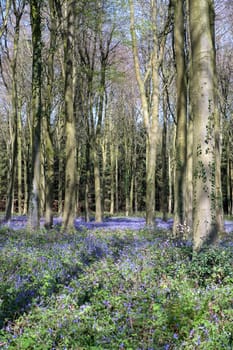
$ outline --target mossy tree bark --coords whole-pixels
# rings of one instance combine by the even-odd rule
[[[216,144],[220,142],[219,136],[216,132],[216,81],[215,76],[216,72],[215,53],[215,46],[212,28],[212,20],[213,2],[208,0],[190,0],[190,26],[192,57],[192,93],[193,123],[193,167],[194,171],[193,184],[194,196],[193,219],[193,228],[194,250],[198,251],[206,244],[215,242],[217,238],[218,226],[216,215],[216,175],[219,170],[219,163],[216,158]]]

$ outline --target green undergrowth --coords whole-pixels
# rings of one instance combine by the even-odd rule
[[[215,247],[193,255],[191,246],[169,238],[165,232],[138,231],[92,232],[88,231],[67,234],[56,231],[31,233],[23,231],[12,232],[8,229],[0,230],[0,326],[0,349],[71,350],[96,349],[187,350],[201,349],[206,350],[233,349],[233,259],[232,246]]]

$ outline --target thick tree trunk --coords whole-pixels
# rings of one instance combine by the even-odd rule
[[[194,136],[193,139],[193,167],[194,171],[193,186],[194,205],[193,210],[194,215],[193,220],[194,250],[199,250],[206,244],[216,242],[218,230],[218,225],[216,217],[216,175],[219,170],[219,163],[216,159],[216,145],[219,141],[218,136],[215,132],[216,128],[216,118],[215,114],[216,110],[216,93],[215,76],[216,72],[215,65],[215,49],[211,25],[213,5],[212,1],[206,0],[190,0],[190,25],[192,56],[192,67],[193,71],[192,78],[192,95],[193,121]]]

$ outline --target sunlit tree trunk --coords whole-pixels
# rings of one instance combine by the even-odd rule
[[[32,183],[30,192],[29,207],[29,226],[32,228],[38,228],[40,221],[39,222],[40,216],[39,210],[40,172],[40,167],[41,139],[41,116],[42,112],[41,93],[41,89],[42,81],[41,83],[42,71],[42,48],[41,25],[41,2],[36,0],[30,0],[30,10],[31,20],[32,40],[33,56],[32,69],[32,116],[33,120],[32,129],[32,175],[31,173]]]
[[[73,61],[74,59],[74,29],[75,7],[75,0],[67,0],[67,15],[66,13],[67,23],[64,51],[65,65],[65,116],[66,154],[65,177],[65,196],[63,218],[63,225],[64,229],[73,229],[76,212],[76,168],[77,164],[76,157],[76,132],[74,110],[74,94],[73,87],[74,79],[73,81],[74,65]]]
[[[176,66],[176,92],[177,96],[176,103],[176,133],[175,156],[175,172],[174,195],[174,218],[173,231],[174,235],[179,234],[179,226],[184,224],[185,220],[185,203],[186,167],[187,136],[187,101],[186,70],[184,46],[184,14],[183,1],[179,0],[174,1],[174,42]]]
[[[216,158],[216,143],[220,142],[219,137],[216,132],[216,118],[215,114],[216,110],[216,93],[215,76],[216,72],[215,65],[215,51],[214,40],[212,30],[212,17],[213,5],[212,1],[206,0],[190,0],[190,25],[192,58],[192,93],[193,123],[193,167],[194,171],[193,184],[194,207],[193,208],[193,228],[194,250],[198,251],[207,243],[212,243],[217,240],[218,226],[216,215],[216,174],[219,170],[219,164]]]

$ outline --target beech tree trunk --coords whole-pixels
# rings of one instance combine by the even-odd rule
[[[32,65],[32,116],[33,120],[32,127],[32,175],[31,173],[32,183],[30,192],[29,207],[29,227],[35,229],[39,227],[40,223],[40,213],[39,209],[40,201],[40,170],[41,164],[40,160],[41,152],[41,117],[42,113],[41,92],[42,80],[41,82],[42,72],[42,47],[41,24],[41,2],[36,0],[30,0],[31,27],[32,31],[33,62]]]
[[[218,221],[216,216],[218,208],[216,207],[218,192],[216,192],[216,178],[219,171],[219,163],[216,157],[216,145],[220,143],[219,135],[216,131],[217,126],[216,105],[216,79],[215,46],[212,28],[212,20],[213,2],[208,0],[190,0],[190,24],[192,59],[192,93],[193,123],[193,170],[194,168],[193,186],[194,203],[193,210],[193,228],[194,250],[198,251],[206,244],[214,243],[218,235]]]
[[[76,213],[76,168],[77,164],[76,157],[76,133],[74,109],[74,98],[73,85],[74,79],[73,75],[74,71],[74,28],[75,0],[67,0],[67,15],[66,13],[67,21],[66,34],[64,50],[65,66],[65,126],[66,144],[65,149],[66,153],[65,176],[65,196],[63,218],[63,229],[70,229],[74,227],[74,221]]]
[[[185,213],[186,173],[187,138],[187,95],[186,70],[184,44],[185,27],[184,26],[184,14],[183,1],[174,1],[174,46],[175,50],[176,72],[177,72],[176,79],[177,98],[176,101],[176,133],[175,156],[175,172],[174,195],[174,216],[173,233],[178,236],[180,232],[180,225],[184,225],[186,220]]]

